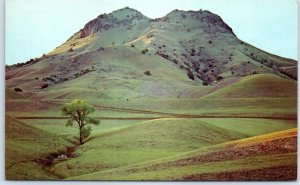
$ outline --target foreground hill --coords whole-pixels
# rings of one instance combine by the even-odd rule
[[[6,116],[5,125],[5,169],[6,179],[44,179],[55,179],[58,177],[51,174],[44,170],[42,165],[38,163],[38,159],[52,152],[52,153],[65,148],[65,146],[69,144],[66,140],[53,134],[51,134],[42,130],[28,125],[9,116]]]
[[[102,172],[98,172],[72,178],[70,179],[107,179],[114,180],[118,179],[127,180],[133,179],[148,180],[238,180],[295,180],[297,176],[297,129],[289,129],[291,130],[282,131],[226,143],[193,151],[188,153],[166,158],[151,162],[143,163],[117,169],[113,169]],[[256,165],[250,165],[254,163]]]
[[[55,165],[51,168],[51,171],[67,178],[97,171],[101,172],[109,169],[118,168],[174,155],[189,151],[245,138],[250,136],[268,133],[296,127],[294,122],[281,120],[275,121],[271,121],[260,119],[253,119],[244,121],[243,119],[223,119],[223,124],[221,120],[209,119],[188,119],[166,118],[137,123],[117,130],[102,134],[94,134],[87,144],[80,147],[77,152],[79,155],[78,157]],[[91,179],[104,179],[107,177],[100,175]],[[113,178],[123,181],[123,177],[118,179],[117,175]],[[82,179],[89,179],[90,175]],[[253,129],[258,127],[261,129]]]

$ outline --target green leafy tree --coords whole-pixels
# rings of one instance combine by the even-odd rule
[[[84,100],[77,99],[73,100],[69,103],[65,103],[61,108],[62,113],[63,115],[68,117],[68,119],[66,124],[67,128],[69,126],[73,126],[74,122],[78,124],[79,132],[79,138],[80,144],[84,144],[84,139],[88,137],[90,135],[91,131],[92,130],[90,125],[97,125],[101,122],[100,121],[90,117],[88,115],[94,112],[96,110],[95,109],[92,105],[88,104],[85,100]]]

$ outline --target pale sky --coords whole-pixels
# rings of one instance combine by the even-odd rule
[[[76,32],[78,31],[89,21],[104,13],[109,13],[113,11],[127,6],[136,9],[146,16],[153,18],[162,17],[174,9],[187,10],[208,10],[221,16],[226,23],[232,28],[234,32],[240,39],[268,52],[285,57],[296,59],[298,58],[298,0],[6,0],[5,34],[5,56],[6,64],[12,64],[20,62],[25,62],[31,58],[35,58],[49,52],[64,42]]]

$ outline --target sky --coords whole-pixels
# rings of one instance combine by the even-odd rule
[[[128,7],[136,9],[146,16],[152,18],[163,17],[174,9],[187,10],[208,10],[221,16],[224,21],[231,27],[238,38],[268,52],[281,56],[298,60],[298,0],[193,0],[7,0],[5,6],[5,60],[6,64],[12,64],[20,62],[24,62],[32,58],[41,57],[43,53],[47,53],[63,43],[76,32],[83,28],[86,23],[101,14],[108,13],[121,8]]]

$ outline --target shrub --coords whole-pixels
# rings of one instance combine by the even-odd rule
[[[38,80],[40,78],[36,77],[35,80]]]
[[[135,45],[133,44],[131,44],[131,47],[135,47]]]
[[[217,79],[217,81],[219,81],[223,79],[223,77],[222,76],[218,76]]]
[[[193,75],[192,71],[188,70],[188,74],[187,72],[188,77],[192,80],[194,80],[194,73]]]
[[[210,39],[209,44],[212,44],[212,41]]]
[[[69,52],[73,52],[74,51],[73,48],[71,48],[67,51]]]
[[[144,51],[143,49],[141,53],[144,54],[149,51],[147,50],[149,49],[144,49]]]
[[[202,84],[202,85],[207,86],[208,84],[208,82],[204,81]]]
[[[144,72],[145,75],[150,76],[151,76],[151,72],[148,70]]]
[[[14,90],[17,92],[22,92],[22,89],[20,88],[15,88]]]
[[[49,85],[46,83],[42,85],[41,88],[42,89],[44,89],[48,87]]]

